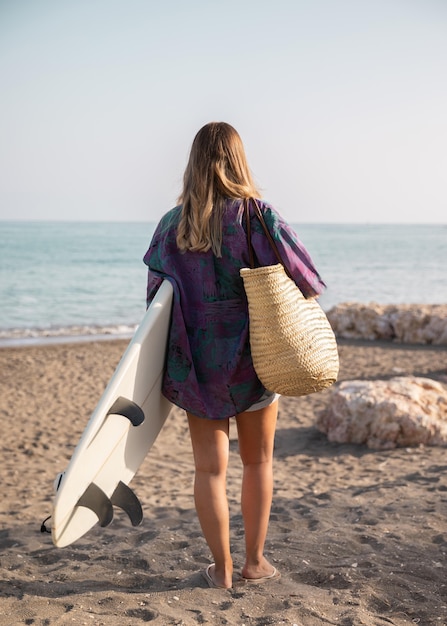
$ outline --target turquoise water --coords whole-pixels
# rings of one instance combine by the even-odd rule
[[[98,334],[130,335],[143,316],[145,309],[146,270],[142,258],[149,244],[155,225],[151,223],[0,222],[0,338],[17,337],[38,337],[51,334],[77,335]],[[338,303],[348,301],[390,303],[447,303],[447,225],[304,225],[294,224],[294,228],[310,253],[328,287],[320,302],[325,311]]]

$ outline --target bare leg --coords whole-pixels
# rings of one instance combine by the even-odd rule
[[[278,409],[278,400],[267,407],[251,412],[240,413],[236,418],[238,430],[239,449],[244,468],[241,499],[242,514],[244,520],[246,551],[246,560],[241,574],[247,578],[258,578],[271,575],[274,569],[264,556],[264,547],[268,528],[273,490],[273,459],[274,439]]]
[[[213,555],[215,565],[209,573],[216,585],[228,588],[232,586],[233,565],[230,550],[229,512],[226,490],[226,476],[229,452],[229,420],[207,420],[188,413],[187,412],[195,464],[195,472],[194,493],[196,510],[204,536]]]

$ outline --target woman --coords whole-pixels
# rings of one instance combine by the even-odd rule
[[[260,200],[248,166],[241,138],[233,127],[225,123],[209,123],[198,132],[192,145],[179,204],[160,220],[144,260],[149,269],[147,299],[148,305],[164,278],[168,279],[174,287],[173,308],[162,394],[187,412],[195,465],[194,497],[199,522],[215,561],[204,572],[205,579],[211,587],[231,588],[233,565],[230,549],[229,513],[226,492],[226,476],[229,453],[229,419],[235,416],[243,471],[241,503],[245,534],[246,557],[241,574],[243,581],[259,583],[278,578],[279,574],[263,555],[268,527],[273,489],[272,467],[274,439],[278,410],[278,396],[266,390],[256,376],[250,354],[247,301],[239,270],[250,265],[243,213],[243,199],[256,198],[268,227],[296,283],[306,297],[317,296],[325,287],[308,254],[291,228],[270,205]],[[277,261],[257,219],[251,216],[252,242],[259,265],[274,265]]]

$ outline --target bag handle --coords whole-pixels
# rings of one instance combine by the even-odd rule
[[[253,198],[256,216],[260,222],[266,235],[270,245],[278,261],[283,267],[288,277],[292,280],[293,279],[288,269],[282,259],[276,244],[266,224],[256,199]],[[247,237],[249,250],[250,265],[253,270],[255,266],[254,257],[255,257],[254,250],[252,245],[251,236],[250,209],[250,199],[244,199],[244,209],[245,213]]]

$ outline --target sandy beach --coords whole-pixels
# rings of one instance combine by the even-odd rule
[[[438,447],[374,451],[361,446],[331,444],[314,426],[315,414],[327,404],[329,391],[299,399],[282,398],[276,439],[275,490],[266,554],[281,572],[283,578],[269,584],[236,586],[230,590],[208,589],[201,573],[211,559],[199,527],[192,499],[193,464],[185,416],[175,409],[132,484],[142,503],[145,517],[141,526],[133,529],[124,513],[117,511],[111,527],[95,528],[76,543],[60,550],[53,546],[50,535],[40,531],[41,522],[51,511],[54,478],[65,468],[90,415],[125,348],[126,340],[0,349],[0,378],[2,498],[0,504],[0,624],[127,626],[148,623],[155,626],[200,624],[245,626],[284,625],[312,626],[330,624],[347,626],[419,624],[425,626],[447,624],[447,449]],[[412,374],[446,382],[447,348],[360,341],[340,341],[341,380],[357,378],[370,379]],[[228,480],[235,565],[239,569],[243,560],[242,522],[238,505],[241,473],[234,427],[231,442],[231,465]]]

